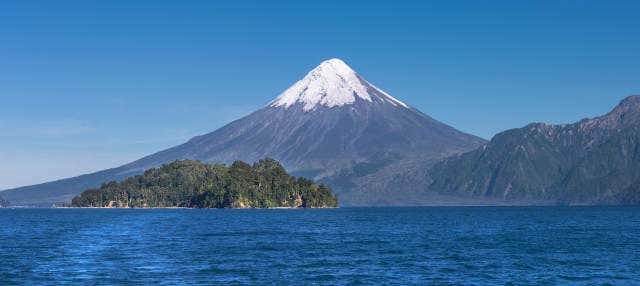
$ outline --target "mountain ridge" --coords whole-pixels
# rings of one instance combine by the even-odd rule
[[[429,170],[430,182],[429,189],[438,193],[470,198],[489,198],[505,201],[535,201],[539,204],[635,204],[640,203],[637,199],[640,189],[633,189],[635,185],[640,184],[640,96],[629,96],[621,101],[616,107],[605,115],[581,120],[573,124],[555,125],[540,123],[529,124],[524,127],[505,131],[498,134],[485,146],[473,151],[455,156],[437,164]]]

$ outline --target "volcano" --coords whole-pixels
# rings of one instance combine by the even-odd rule
[[[420,172],[444,157],[472,150],[486,143],[483,139],[459,131],[428,116],[411,106],[395,98],[369,82],[340,59],[330,59],[322,63],[262,108],[219,129],[207,134],[195,137],[183,144],[159,152],[119,167],[63,180],[4,191],[0,193],[15,205],[48,205],[66,202],[87,188],[96,187],[105,182],[120,179],[140,173],[147,169],[180,159],[188,159],[211,163],[231,163],[236,160],[252,162],[265,157],[270,157],[280,161],[287,170],[295,175],[308,177],[326,183],[340,195],[341,205],[393,205],[416,204],[420,199],[420,192],[411,191],[410,184],[422,184]]]

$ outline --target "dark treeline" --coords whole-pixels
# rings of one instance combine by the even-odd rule
[[[138,208],[153,207],[227,208],[261,208],[284,207],[338,207],[337,199],[328,187],[316,184],[310,179],[291,177],[275,159],[263,159],[251,165],[241,161],[234,162],[230,167],[220,164],[206,164],[196,161],[184,160],[166,164],[158,168],[147,170],[144,174],[131,177],[120,182],[111,182],[103,184],[100,188],[87,190],[72,200],[72,207],[134,207]]]
[[[4,199],[0,196],[0,207],[5,207],[9,205],[9,202],[8,201]]]

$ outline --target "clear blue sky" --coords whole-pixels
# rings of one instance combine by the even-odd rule
[[[640,94],[640,1],[347,1],[196,1],[0,1],[0,189],[76,175],[122,164],[213,130],[253,110],[258,109],[324,59],[340,57],[375,85],[435,118],[462,130],[488,139],[500,131],[536,121],[566,123],[604,113],[629,94]]]

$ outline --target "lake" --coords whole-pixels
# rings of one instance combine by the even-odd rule
[[[151,284],[182,285],[223,284],[318,284],[322,285],[495,284],[640,284],[640,207],[420,207],[416,208],[358,208],[287,210],[112,209],[0,209],[0,285],[49,285],[72,284],[76,285]]]

